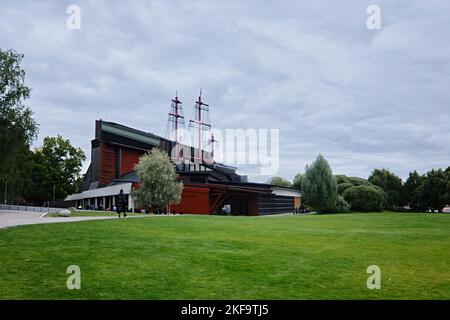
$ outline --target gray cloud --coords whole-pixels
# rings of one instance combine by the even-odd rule
[[[374,167],[388,167],[404,177],[411,170],[427,171],[433,167],[448,167],[450,157],[449,103],[450,93],[450,29],[448,25],[450,4],[442,1],[344,1],[337,3],[330,1],[197,1],[193,2],[183,1],[25,1],[15,2],[0,0],[0,46],[24,53],[28,84],[32,87],[32,98],[28,101],[41,125],[39,144],[44,136],[61,134],[89,153],[90,141],[94,133],[94,120],[101,118],[160,134],[165,133],[169,101],[177,89],[184,103],[185,115],[189,117],[199,88],[203,86],[205,99],[212,105],[211,119],[216,128],[280,128],[281,175],[290,179],[320,152],[329,160],[335,172],[367,177]],[[380,5],[382,17],[382,30],[372,32],[366,28],[366,9],[369,4]],[[71,31],[66,28],[66,9],[69,4],[77,4],[81,7],[82,19],[81,30]],[[250,171],[252,180],[263,181],[269,178],[256,175]]]

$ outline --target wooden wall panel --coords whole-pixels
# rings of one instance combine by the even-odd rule
[[[209,187],[192,187],[188,185],[184,185],[182,195],[182,199],[179,205],[171,205],[171,211],[179,213],[181,210],[183,213],[202,214],[209,214]]]
[[[301,197],[294,197],[294,206],[297,208],[301,207]]]
[[[100,143],[100,159],[99,182],[100,186],[104,186],[110,183],[115,177],[115,147],[111,145],[104,143]]]
[[[135,150],[123,147],[121,149],[121,170],[120,174],[122,175],[128,173],[133,170],[134,170],[134,166],[139,162],[139,157],[143,155],[144,153],[143,151]]]
[[[249,196],[247,198],[247,215],[251,215],[254,216],[259,215],[259,198],[257,194],[249,194]]]

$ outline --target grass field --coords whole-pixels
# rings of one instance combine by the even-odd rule
[[[26,226],[0,230],[0,298],[65,299],[335,299],[450,299],[450,215],[389,213],[353,214],[268,217],[170,216]],[[366,268],[374,264],[381,267],[381,290],[369,290],[366,286],[367,277]],[[66,268],[73,264],[81,266],[81,290],[68,290]]]

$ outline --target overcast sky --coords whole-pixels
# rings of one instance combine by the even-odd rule
[[[290,180],[320,153],[328,159],[335,173],[367,177],[375,167],[389,168],[404,178],[413,169],[423,172],[450,164],[450,1],[410,1],[316,1],[185,1],[20,1],[0,0],[0,48],[13,48],[25,55],[26,82],[33,90],[28,102],[40,124],[39,145],[45,136],[61,134],[87,153],[89,165],[90,141],[94,136],[95,120],[100,118],[158,134],[165,135],[168,107],[176,89],[184,103],[185,115],[189,117],[201,86],[205,100],[212,106],[211,119],[215,128],[280,128],[280,175]],[[81,30],[69,30],[66,26],[67,8],[72,3],[81,8]],[[373,3],[381,8],[381,30],[368,30],[366,8]],[[268,177],[253,175],[250,169],[250,180],[265,181]]]

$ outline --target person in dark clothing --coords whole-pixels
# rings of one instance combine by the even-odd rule
[[[124,194],[122,189],[121,188],[120,192],[117,197],[117,210],[118,216],[120,219],[120,215],[122,211],[125,218],[127,216],[126,211],[126,195]]]

